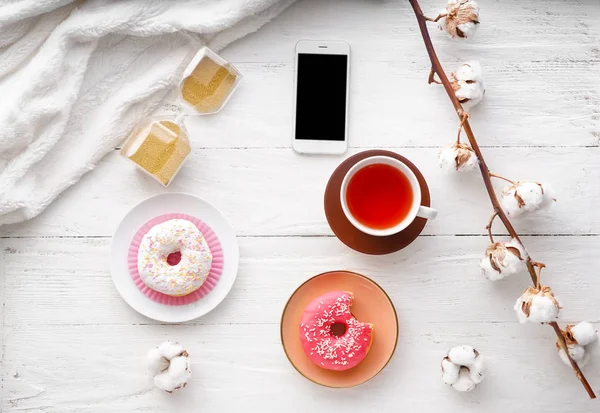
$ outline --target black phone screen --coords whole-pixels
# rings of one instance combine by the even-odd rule
[[[315,54],[299,53],[297,64],[297,89],[295,138],[303,140],[334,141],[344,141],[346,125],[346,104],[348,55]]]

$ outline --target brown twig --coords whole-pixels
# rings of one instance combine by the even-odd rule
[[[537,278],[536,283],[536,287],[539,291],[541,288],[541,273],[542,269],[546,267],[545,264],[544,264],[540,262],[536,262],[532,261],[532,265],[537,269],[537,274],[536,272]]]
[[[469,123],[465,116],[465,112],[461,104],[456,96],[449,80],[437,56],[427,28],[427,21],[436,21],[443,16],[439,16],[434,19],[428,18],[424,15],[420,7],[418,0],[409,0],[416,16],[419,27],[431,64],[433,74],[430,74],[430,78],[435,74],[437,74],[463,126],[464,131],[472,148],[479,160],[479,165],[481,173],[487,192],[495,213],[505,227],[510,236],[515,239],[523,245],[518,235],[509,219],[502,209],[491,181],[492,176],[499,177],[496,175],[492,175],[488,168]],[[576,362],[570,356],[562,333],[560,328],[556,322],[550,322],[549,324],[554,330],[558,338],[559,345],[565,352],[577,377],[581,382],[591,399],[596,398],[593,390]],[[529,257],[527,260],[527,268],[533,283],[537,286],[538,280],[538,276],[534,267],[534,263]]]
[[[470,116],[466,112],[462,114],[462,118],[458,128],[457,139],[456,141],[458,145],[459,143],[460,145],[460,139],[461,133],[463,129],[464,124],[468,118]],[[441,85],[441,82],[437,82],[440,83]]]
[[[496,211],[494,211],[494,212],[490,218],[487,226],[486,227],[491,243],[494,244],[494,240],[492,234],[492,226],[494,219],[498,216],[498,212]]]
[[[447,13],[443,13],[441,14],[437,14],[439,15],[435,18],[431,18],[424,16],[424,17],[427,21],[436,22],[440,20],[442,18],[447,16]]]
[[[500,175],[494,174],[496,173],[489,172],[490,177],[495,178],[497,178],[508,182],[514,185],[515,183],[516,182]]]
[[[430,70],[430,74],[428,80],[428,84],[434,83],[438,84],[442,84],[441,82],[435,79],[435,72],[433,68]]]

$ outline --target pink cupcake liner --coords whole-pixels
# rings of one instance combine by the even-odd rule
[[[135,284],[145,296],[161,304],[173,306],[185,305],[196,302],[204,297],[215,287],[218,282],[223,270],[223,253],[220,242],[216,234],[207,224],[200,220],[189,215],[177,213],[172,213],[156,217],[145,223],[135,234],[130,244],[128,254],[128,265],[130,274]],[[211,269],[207,278],[200,288],[193,292],[184,296],[175,297],[164,294],[149,288],[142,280],[138,271],[138,253],[141,242],[144,237],[152,227],[172,219],[183,219],[192,222],[202,233],[208,245],[213,257]]]

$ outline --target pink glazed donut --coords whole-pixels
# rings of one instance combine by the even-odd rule
[[[304,351],[310,360],[319,367],[330,370],[341,371],[350,369],[358,365],[367,355],[372,344],[374,331],[373,324],[358,321],[350,312],[353,299],[353,293],[342,291],[332,291],[314,299],[306,308],[302,316],[300,326],[300,338]]]

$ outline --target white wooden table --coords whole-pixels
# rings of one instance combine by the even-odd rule
[[[553,333],[549,327],[518,324],[511,306],[530,281],[526,275],[491,284],[478,273],[478,261],[487,241],[484,227],[491,210],[479,175],[446,176],[437,168],[437,148],[455,138],[457,120],[442,89],[426,83],[429,65],[412,11],[405,1],[299,1],[276,20],[222,52],[246,75],[239,91],[220,115],[187,120],[195,148],[191,159],[168,190],[138,173],[115,151],[36,220],[0,229],[1,411],[6,412],[301,412],[533,412],[599,412],[600,404],[589,401],[580,383],[556,355]],[[449,72],[462,60],[480,59],[486,72],[487,98],[472,114],[472,124],[492,168],[511,177],[552,182],[560,199],[553,211],[516,223],[531,254],[548,265],[545,278],[564,302],[563,321],[600,321],[600,82],[600,5],[594,1],[482,1],[481,28],[471,43],[455,42],[432,30],[438,52]],[[301,157],[291,151],[293,45],[301,38],[348,40],[352,47],[350,155],[366,148],[390,148],[413,160],[427,178],[439,216],[409,248],[387,257],[369,257],[351,251],[333,236],[323,215],[322,196],[328,177],[343,157]],[[218,206],[236,227],[242,254],[238,280],[228,298],[210,315],[183,325],[161,325],[133,312],[117,294],[109,273],[108,250],[112,234],[122,216],[135,204],[151,195],[168,191],[187,191],[205,198]],[[401,334],[394,359],[378,377],[357,389],[333,390],[316,386],[297,374],[285,357],[279,340],[279,321],[284,303],[297,286],[312,275],[332,269],[350,269],[372,277],[390,294],[399,313]],[[153,389],[145,373],[145,351],[166,339],[180,340],[193,356],[194,375],[187,389],[173,396]],[[459,394],[439,382],[439,362],[447,349],[462,342],[472,344],[488,357],[488,377],[472,394]],[[600,394],[600,353],[585,371],[596,392]],[[434,14],[442,2],[424,1],[422,7]]]

